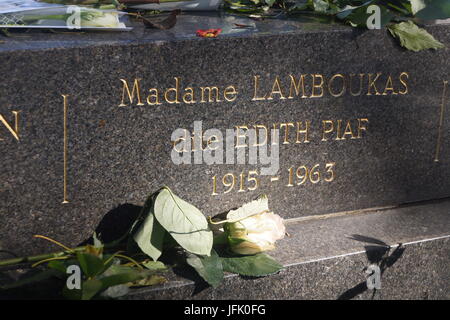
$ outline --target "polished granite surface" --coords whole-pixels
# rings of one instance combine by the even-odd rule
[[[341,31],[361,33],[361,30],[355,29],[328,18],[309,15],[304,15],[293,17],[287,17],[281,13],[273,17],[262,20],[253,19],[246,16],[229,14],[221,12],[183,12],[178,18],[177,24],[172,29],[166,30],[161,30],[144,27],[139,21],[128,19],[126,25],[133,28],[129,31],[96,31],[75,32],[69,31],[29,30],[10,29],[11,37],[0,36],[0,51],[5,51],[21,49],[35,49],[65,47],[77,47],[103,45],[122,44],[130,42],[144,43],[151,42],[161,43],[172,41],[195,39],[206,41],[211,39],[200,39],[195,33],[199,29],[222,28],[221,37],[259,36],[295,33],[315,33]],[[152,21],[159,21],[164,19],[169,13],[164,13],[148,18]],[[450,23],[450,19],[427,23],[428,25],[440,23]]]

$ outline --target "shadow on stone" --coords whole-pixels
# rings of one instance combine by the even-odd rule
[[[95,231],[97,235],[98,235],[102,242],[107,243],[111,242],[118,239],[126,233],[131,227],[138,217],[143,207],[127,203],[125,203],[110,211],[106,213],[98,225]],[[84,245],[90,243],[92,238],[86,240],[80,245]]]
[[[192,297],[200,293],[204,290],[210,287],[210,286],[205,280],[201,278],[195,270],[191,267],[187,265],[182,265],[174,267],[173,268],[173,273],[183,278],[190,280],[194,282],[194,289],[192,293]]]
[[[388,244],[378,239],[361,235],[355,234],[347,238],[362,242],[368,243],[375,244],[388,247]]]
[[[95,231],[99,238],[104,243],[108,243],[117,240],[126,233],[137,219],[143,207],[127,203],[125,203],[110,211],[103,217]],[[194,296],[210,286],[203,280],[193,268],[186,264],[182,254],[175,248],[165,248],[162,255],[158,260],[168,265],[175,265],[172,269],[174,274],[194,282],[195,288],[193,294]],[[92,236],[84,241],[79,245],[85,245],[92,242]],[[133,242],[133,250],[139,251],[137,245]],[[174,240],[168,242],[174,243]]]
[[[375,246],[370,245],[368,246],[364,246],[365,251],[367,258],[371,265],[372,264],[379,264],[383,259],[390,249],[389,247]]]
[[[50,270],[46,272],[42,272],[38,269],[22,269],[18,270],[13,270],[4,272],[0,272],[0,284],[4,286],[14,285],[23,281],[26,284],[15,287],[0,290],[0,300],[56,300],[61,299],[61,291],[65,283],[65,280],[55,277],[47,277],[46,274],[56,274]],[[32,278],[36,279],[33,282],[28,280]]]
[[[394,265],[401,257],[405,249],[400,242],[393,252],[390,254],[392,247],[381,240],[361,235],[357,235],[355,234],[348,238],[358,241],[376,245],[370,245],[364,246],[367,259],[371,265],[376,264],[380,269],[380,279],[388,268]],[[349,300],[369,290],[366,280],[347,290],[338,297],[337,300]],[[371,300],[374,299],[377,290],[373,289]],[[368,270],[366,266],[363,270],[364,271]]]
[[[357,296],[363,293],[368,290],[366,281],[360,283],[354,287],[346,291],[342,294],[339,296],[337,300],[348,300],[352,299]]]

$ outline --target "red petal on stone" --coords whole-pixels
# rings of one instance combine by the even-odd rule
[[[200,29],[195,33],[200,37],[216,37],[221,33],[222,29],[208,29],[206,30]]]

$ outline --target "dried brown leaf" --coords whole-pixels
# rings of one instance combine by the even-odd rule
[[[143,22],[146,27],[159,29],[161,30],[165,30],[173,28],[176,24],[177,20],[177,17],[181,12],[180,8],[175,10],[173,10],[167,18],[161,21],[156,21],[154,22],[142,17]]]

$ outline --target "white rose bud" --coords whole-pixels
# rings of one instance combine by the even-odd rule
[[[126,26],[120,22],[119,18],[119,14],[116,12],[103,12],[99,10],[90,10],[82,12],[81,17],[81,27],[92,27],[115,28],[123,28]]]
[[[226,223],[224,227],[225,230],[228,234],[228,240],[231,250],[236,253],[246,255],[256,254],[265,251],[275,249],[275,242],[280,239],[284,238],[285,232],[285,228],[282,217],[271,212],[263,212],[233,223]]]

